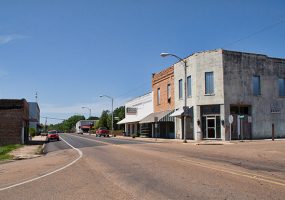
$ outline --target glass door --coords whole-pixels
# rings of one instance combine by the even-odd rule
[[[206,130],[207,138],[215,139],[216,137],[216,117],[207,117]]]

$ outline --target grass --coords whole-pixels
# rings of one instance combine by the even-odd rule
[[[13,145],[0,146],[0,161],[2,160],[6,160],[14,158],[10,155],[9,156],[9,152],[10,152],[16,149],[21,147],[23,145],[17,144],[11,144]]]

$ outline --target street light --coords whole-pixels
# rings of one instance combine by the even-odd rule
[[[174,57],[180,61],[182,61],[184,64],[184,138],[183,142],[186,143],[187,143],[186,136],[186,117],[187,101],[186,97],[187,95],[187,82],[186,84],[187,78],[187,63],[186,59],[183,59],[174,54],[168,53],[161,53],[160,56],[163,57],[171,56]]]
[[[88,109],[89,111],[89,119],[91,116],[91,108],[87,107],[82,107],[82,109]]]
[[[101,95],[98,97],[102,97],[100,98],[105,97],[111,99],[112,106],[111,110],[112,108],[112,135],[114,130],[113,125],[114,118],[113,113],[113,106],[114,98],[107,95]]]

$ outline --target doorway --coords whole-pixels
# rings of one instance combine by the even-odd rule
[[[211,115],[207,116],[202,116],[202,124],[203,134],[203,138],[208,139],[220,139],[221,137],[221,127],[220,123],[221,123],[219,115]]]

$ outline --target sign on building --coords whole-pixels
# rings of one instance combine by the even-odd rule
[[[274,113],[272,114],[277,113],[281,113],[281,107],[279,103],[278,102],[274,102],[276,103],[273,103],[270,105],[271,109],[271,113]]]
[[[126,114],[131,115],[136,115],[137,113],[137,108],[129,107],[127,107],[126,110]]]

